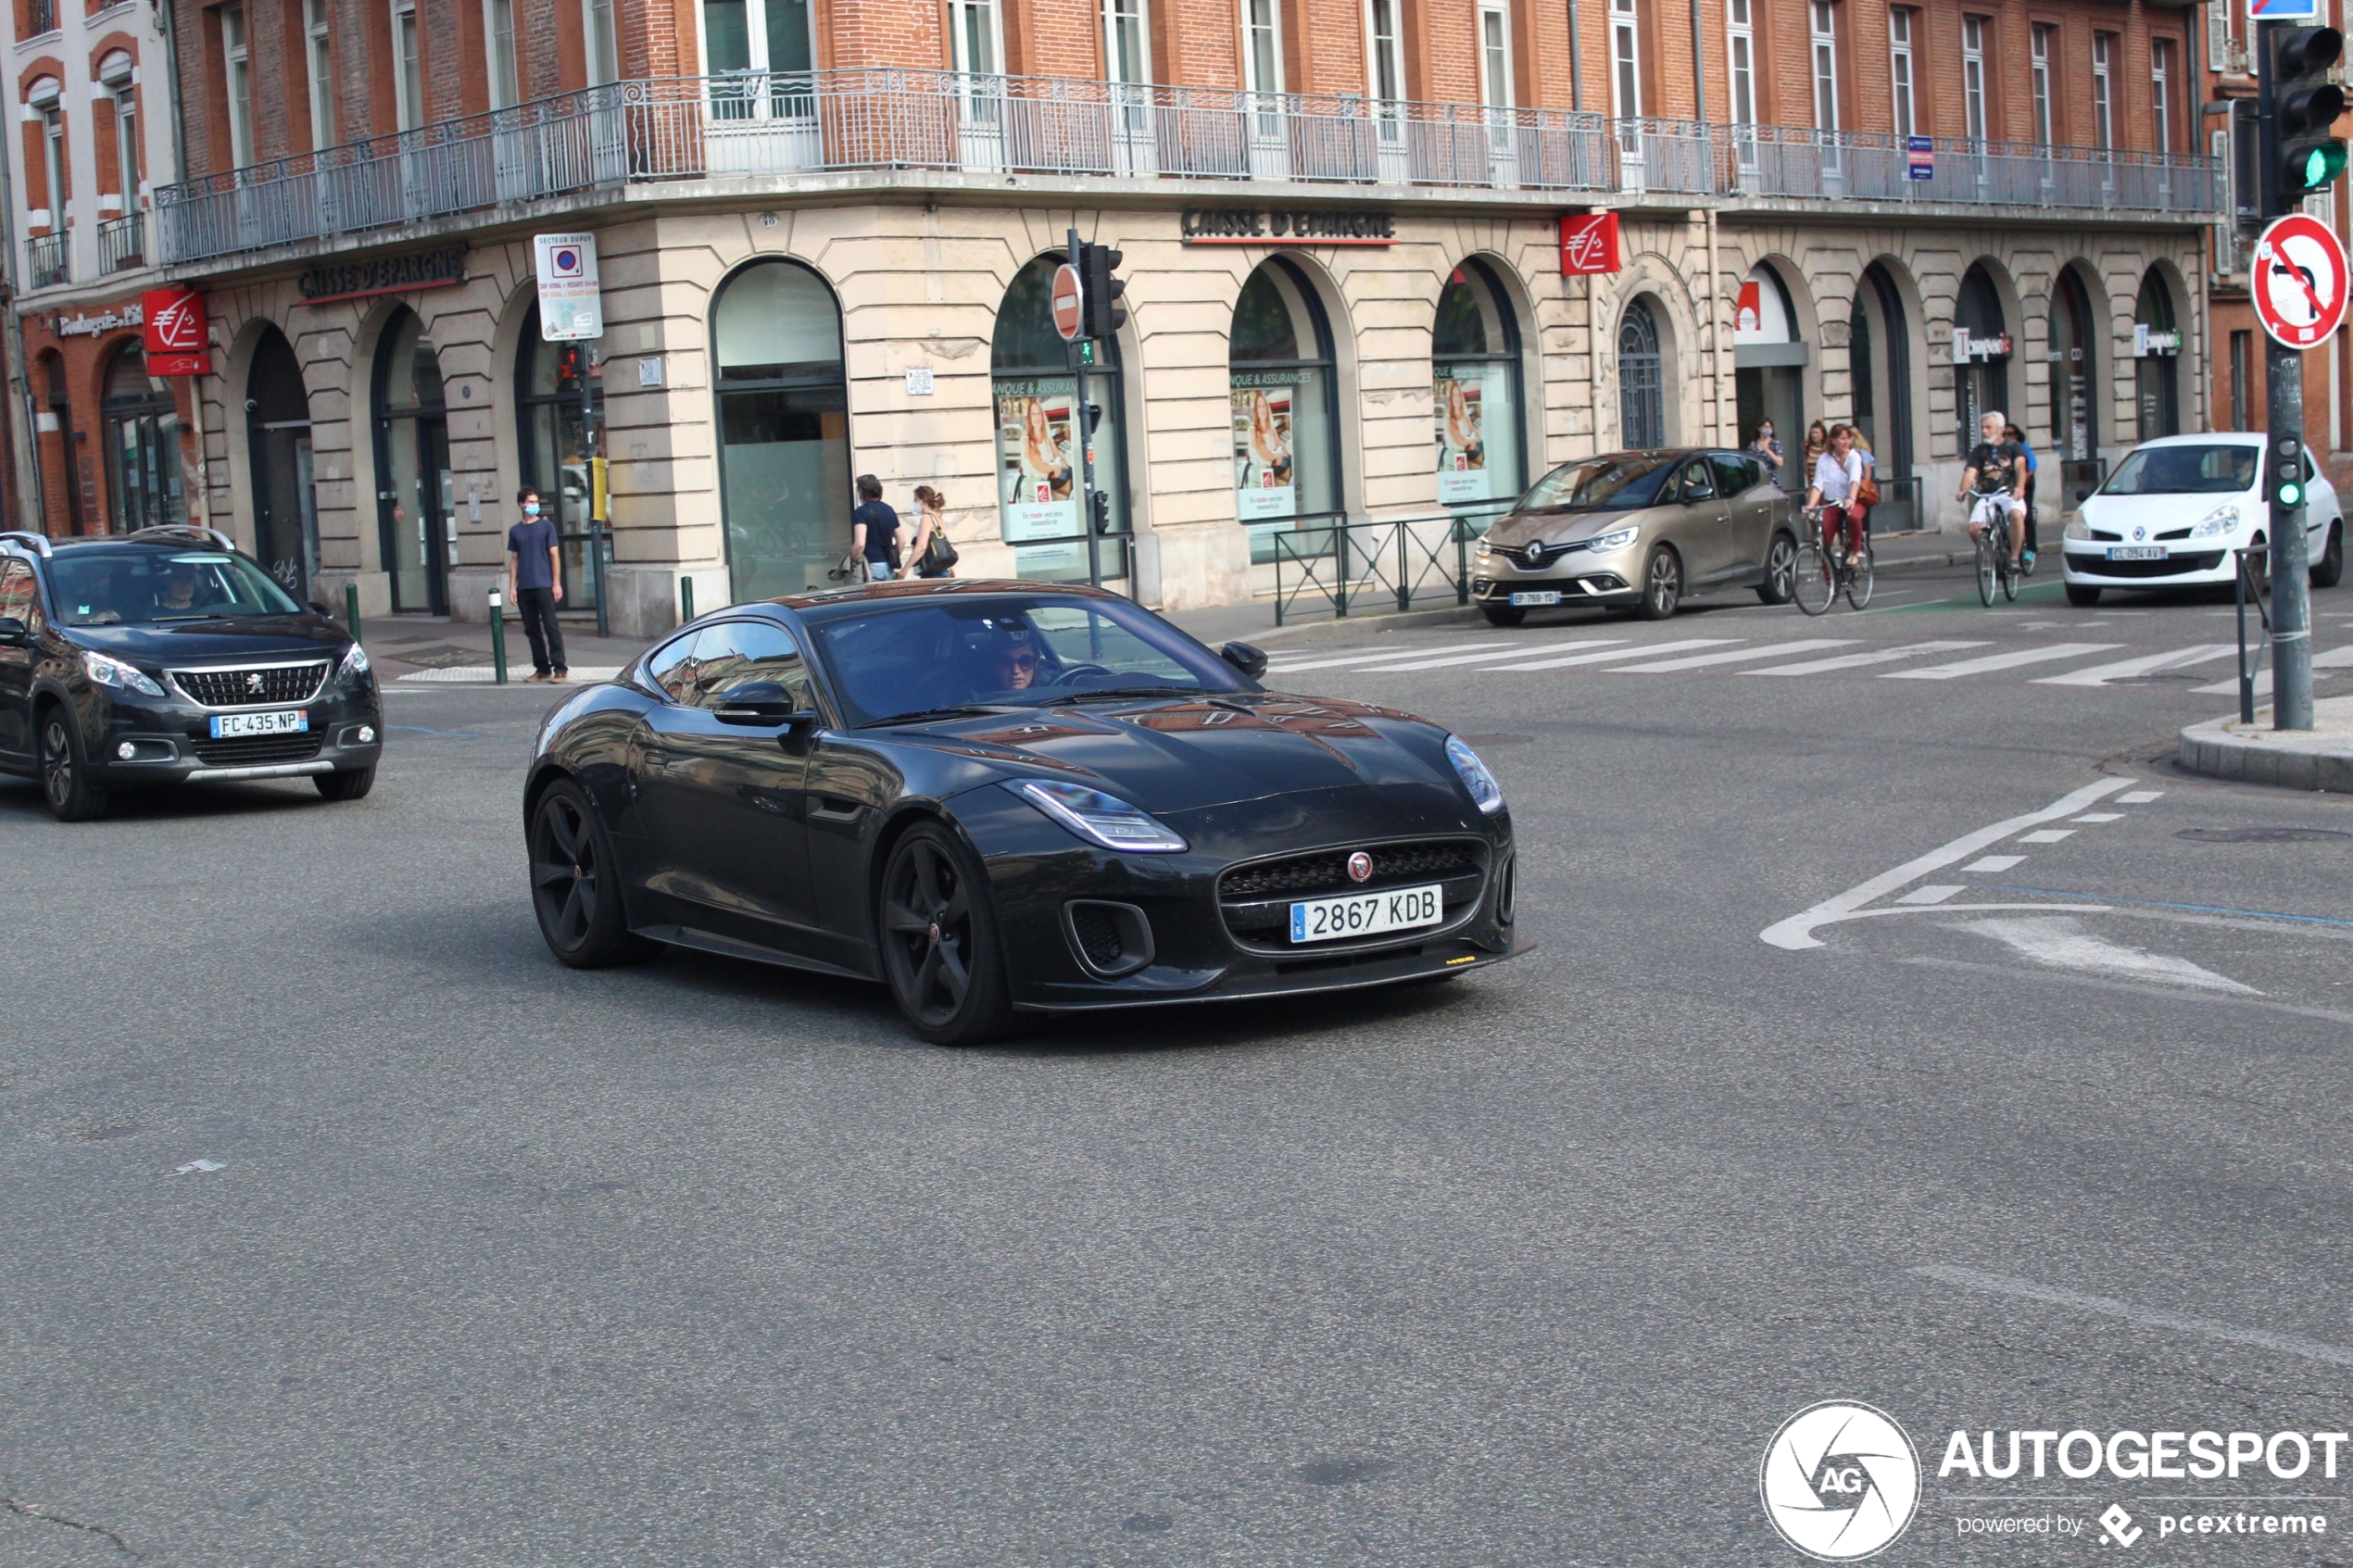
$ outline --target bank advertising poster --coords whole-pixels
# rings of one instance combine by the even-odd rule
[[[1482,420],[1491,388],[1499,381],[1502,367],[1462,366],[1450,368],[1434,381],[1439,501],[1444,505],[1490,499],[1493,492]]]
[[[1000,532],[1003,541],[1016,546],[1016,571],[1025,578],[1046,581],[1086,580],[1085,528],[1080,508],[1072,413],[1076,401],[1075,378],[1042,378],[1029,381],[1000,380],[995,384],[999,427]],[[1101,451],[1090,450],[1090,460],[1100,460]]]
[[[1291,518],[1297,512],[1292,448],[1294,376],[1281,371],[1234,375],[1231,395],[1235,453],[1238,518],[1245,524]]]

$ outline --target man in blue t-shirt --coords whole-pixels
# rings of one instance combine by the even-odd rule
[[[894,508],[882,501],[883,486],[875,475],[860,475],[855,483],[861,503],[852,511],[852,551],[861,563],[861,582],[883,583],[899,577],[900,570],[900,520]]]
[[[509,531],[508,589],[529,642],[535,668],[530,683],[568,680],[565,652],[555,607],[562,598],[560,564],[560,539],[555,524],[544,516],[539,493],[527,485],[517,493],[523,519]]]

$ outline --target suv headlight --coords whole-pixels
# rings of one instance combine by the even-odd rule
[[[371,669],[371,663],[361,646],[355,641],[342,659],[338,671],[338,678],[348,681],[367,674]]]
[[[2242,513],[2237,503],[2227,503],[2216,508],[2196,525],[2191,535],[2195,538],[2209,538],[2235,533],[2242,525]]]
[[[1149,814],[1117,797],[1091,788],[1052,781],[1002,781],[1002,784],[1080,838],[1120,852],[1178,853],[1189,847],[1184,839]]]
[[[1604,552],[1622,548],[1635,542],[1642,530],[1637,526],[1625,528],[1594,537],[1585,542],[1585,547],[1595,552]]]
[[[157,681],[128,663],[98,652],[84,650],[82,656],[88,676],[95,684],[118,690],[132,691],[157,697],[165,696],[164,690]]]
[[[1504,799],[1499,784],[1476,753],[1459,737],[1449,735],[1445,743],[1446,755],[1476,804],[1483,813],[1491,814],[1504,809]]]

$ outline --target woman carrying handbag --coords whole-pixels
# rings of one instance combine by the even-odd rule
[[[937,489],[924,484],[913,491],[918,515],[916,533],[903,577],[927,579],[951,577],[960,555],[945,534],[944,498]]]

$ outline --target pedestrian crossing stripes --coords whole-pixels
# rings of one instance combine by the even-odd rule
[[[1985,639],[1932,640],[1873,647],[1858,646],[1862,639],[1829,637],[1760,643],[1732,636],[1695,636],[1644,643],[1620,637],[1581,637],[1428,646],[1414,649],[1321,654],[1270,668],[1269,683],[1315,671],[1351,676],[1446,671],[1456,675],[1579,670],[1603,674],[1708,671],[1782,678],[1853,671],[1881,679],[1942,681],[2011,674],[2034,685],[2102,690],[2230,661],[2237,656],[2235,644],[2200,643],[2153,653],[2128,653],[2123,643],[2060,642],[1997,649]],[[2316,673],[2353,672],[2353,645],[2315,653]],[[2236,692],[2235,677],[2208,684],[2166,688],[2213,696]],[[2271,672],[2267,667],[2258,678],[2258,695],[2269,694]]]

